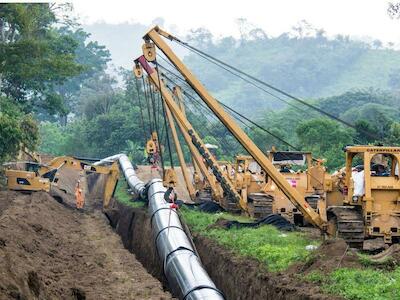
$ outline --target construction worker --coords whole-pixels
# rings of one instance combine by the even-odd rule
[[[83,209],[84,205],[84,196],[83,191],[80,185],[80,180],[78,180],[76,185],[75,192],[76,204],[76,208],[80,210]]]

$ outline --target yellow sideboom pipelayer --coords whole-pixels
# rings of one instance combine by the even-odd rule
[[[164,41],[163,37],[172,40],[179,40],[156,26],[149,31],[144,37],[145,43],[143,47],[144,56],[139,57],[135,62],[137,67],[140,65],[146,72],[151,80],[161,93],[166,104],[177,119],[183,126],[187,134],[191,137],[193,144],[197,147],[201,144],[201,140],[191,125],[184,116],[168,90],[160,79],[159,74],[147,62],[156,60],[155,46],[161,50],[205,103],[263,169],[290,200],[302,213],[309,222],[318,227],[325,232],[327,228],[327,220],[314,211],[299,192],[291,186],[275,167],[268,158],[233,120],[209,93],[196,77],[192,74]],[[222,170],[213,157],[206,148],[200,146],[200,150],[205,152],[208,162],[214,174],[220,182],[225,191],[244,209],[247,207],[231,182],[222,175]]]

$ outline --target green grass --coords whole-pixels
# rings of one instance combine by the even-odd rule
[[[340,268],[329,274],[322,274],[317,272],[313,272],[307,275],[306,279],[316,283],[322,283],[322,290],[328,293],[342,296],[346,299],[353,300],[377,300],[400,299],[400,268],[390,271],[377,270],[372,268],[358,269]]]
[[[142,201],[135,200],[133,196],[128,193],[126,180],[122,177],[121,177],[118,182],[115,192],[114,197],[121,203],[125,204],[129,206],[138,208],[139,207],[144,207],[145,203]]]
[[[225,213],[215,214],[209,214],[195,210],[183,209],[181,211],[186,222],[193,231],[210,238],[242,255],[254,258],[264,263],[268,270],[273,271],[282,271],[295,262],[306,261],[311,255],[310,251],[306,250],[305,247],[311,244],[316,245],[320,242],[311,240],[301,233],[297,232],[282,232],[272,226],[266,225],[255,228],[232,228],[228,230],[220,228],[209,228],[218,218],[233,219],[241,221],[248,221],[251,219],[234,216]]]

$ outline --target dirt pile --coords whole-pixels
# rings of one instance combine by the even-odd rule
[[[14,192],[0,192],[0,299],[171,299],[169,293],[163,291],[161,283],[149,274],[128,250],[124,249],[120,237],[112,231],[107,220],[101,212],[81,213],[70,208],[65,204],[60,204],[47,194],[42,192],[26,195]]]
[[[360,260],[355,250],[349,247],[347,243],[342,239],[333,239],[329,240],[326,240],[313,254],[312,258],[305,264],[300,264],[294,266],[288,271],[294,273],[304,273],[306,274],[313,271],[317,271],[326,274],[340,267],[357,268],[361,268]]]

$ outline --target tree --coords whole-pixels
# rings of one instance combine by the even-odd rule
[[[92,84],[94,78],[103,76],[108,62],[111,60],[109,51],[103,46],[94,41],[88,41],[90,34],[87,33],[80,28],[73,30],[68,27],[62,27],[57,31],[62,35],[66,35],[72,37],[77,44],[75,52],[75,61],[83,67],[83,70],[77,75],[66,80],[62,85],[56,86],[55,90],[62,98],[66,110],[61,112],[61,122],[64,126],[67,121],[67,114],[72,113],[77,114],[82,97],[80,97],[81,91],[86,85]]]
[[[33,150],[34,150],[39,136],[37,124],[30,114],[25,114],[19,109],[14,104],[10,99],[4,97],[0,97],[0,162],[10,158],[20,149],[21,144]]]
[[[299,142],[302,149],[311,151],[315,156],[327,159],[326,165],[330,169],[338,167],[344,163],[344,156],[341,150],[345,145],[352,144],[353,141],[352,136],[353,132],[343,128],[334,121],[324,118],[319,118],[317,119],[313,119],[300,123],[296,129],[296,133],[299,139]]]
[[[365,121],[369,122],[370,132],[383,142],[387,134],[394,119],[398,119],[400,117],[400,113],[396,110],[391,107],[385,105],[374,103],[366,103],[366,104],[356,107],[347,110],[341,117],[345,120],[354,123],[358,121]]]
[[[398,146],[400,146],[400,122],[393,122],[391,125],[387,139],[387,143],[391,145]]]
[[[43,109],[51,113],[59,112],[64,110],[62,99],[54,90],[55,86],[63,83],[67,78],[79,74],[83,69],[75,60],[75,50],[78,44],[71,36],[61,34],[52,27],[57,23],[57,18],[50,4],[45,3],[35,4],[1,4],[0,15],[0,29],[1,33],[0,48],[0,91],[20,104],[26,113],[34,110]]]
[[[364,119],[360,119],[355,122],[356,132],[354,139],[358,144],[368,144],[375,141],[370,135],[365,134],[366,132],[371,133],[375,133],[377,130],[370,122]]]

